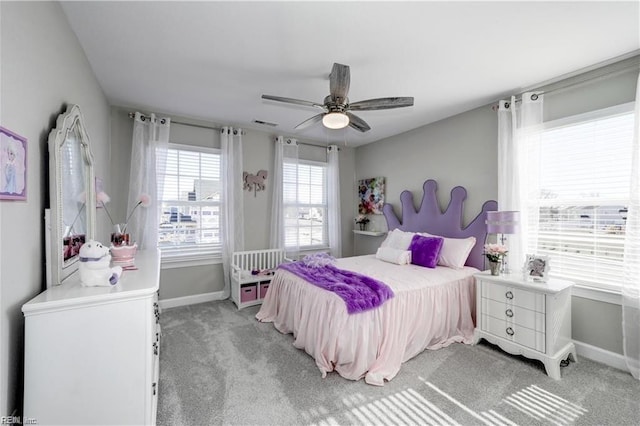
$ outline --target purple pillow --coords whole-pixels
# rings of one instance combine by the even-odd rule
[[[427,237],[416,234],[412,238],[411,243],[408,249],[411,251],[412,258],[411,263],[421,266],[431,268],[435,268],[437,264],[440,251],[443,244],[443,239],[436,237]]]

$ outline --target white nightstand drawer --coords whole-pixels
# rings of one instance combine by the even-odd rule
[[[506,321],[482,314],[482,329],[503,339],[509,340],[519,344],[543,353],[545,352],[545,333],[537,332],[531,329],[515,324],[508,324]]]
[[[492,299],[499,302],[503,302],[535,311],[545,313],[545,295],[541,293],[505,286],[500,284],[484,282],[482,286],[482,297]]]
[[[474,344],[483,339],[497,345],[508,353],[542,361],[549,376],[555,379],[561,379],[560,362],[568,357],[576,362],[575,346],[571,340],[571,292],[572,282],[550,278],[547,282],[538,283],[530,282],[521,272],[493,276],[487,271],[473,275],[476,279],[476,315],[477,321],[474,337]]]
[[[499,302],[492,299],[482,298],[482,312],[495,318],[529,328],[539,332],[545,332],[545,315],[546,314],[517,306],[508,304],[503,302]]]

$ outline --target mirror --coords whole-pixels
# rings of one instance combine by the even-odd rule
[[[95,238],[95,224],[96,202],[93,163],[88,134],[85,127],[83,117],[77,105],[70,105],[64,113],[60,114],[56,122],[56,128],[52,130],[49,137],[50,199],[50,210],[45,215],[48,230],[47,255],[48,272],[47,277],[47,287],[60,284],[78,269],[79,249],[84,242]]]

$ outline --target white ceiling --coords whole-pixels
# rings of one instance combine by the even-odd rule
[[[372,142],[493,102],[504,96],[517,93],[536,84],[640,49],[640,2],[271,2],[173,2],[63,2],[63,7],[110,104],[272,132],[311,141],[349,142],[350,147]],[[334,62],[351,66],[350,102],[389,96],[414,96],[415,106],[393,110],[357,112],[373,129],[364,134],[351,129],[329,130],[320,125],[295,133],[294,127],[319,111],[309,107],[288,105],[261,99],[262,93],[322,103],[329,90],[328,75]],[[274,128],[253,124],[256,119],[279,124]]]

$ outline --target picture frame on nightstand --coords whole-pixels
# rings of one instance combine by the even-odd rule
[[[550,269],[550,260],[548,256],[541,255],[527,254],[526,259],[523,270],[526,278],[531,281],[538,282],[547,282]]]

